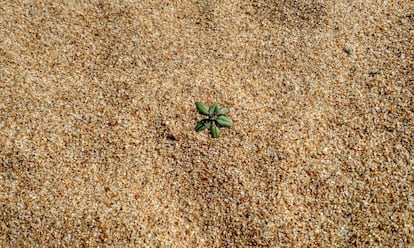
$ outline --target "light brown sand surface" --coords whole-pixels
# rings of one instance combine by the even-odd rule
[[[0,1],[0,247],[408,247],[413,244],[414,86],[413,17],[413,1],[325,1],[319,0],[199,1],[43,1]],[[213,140],[207,132],[195,133],[194,126],[201,117],[195,109],[194,101],[216,102],[231,109],[229,116],[235,124],[233,128],[222,129],[221,139]]]

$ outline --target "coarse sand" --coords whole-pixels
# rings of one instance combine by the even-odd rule
[[[410,0],[393,1],[321,0],[244,0],[130,1],[90,0],[80,1],[7,0],[0,3],[0,247],[412,247],[414,242],[413,212],[414,158],[414,3]],[[220,139],[212,139],[206,131],[198,133],[193,130],[201,116],[196,112],[195,101],[229,107],[234,128],[223,128]]]

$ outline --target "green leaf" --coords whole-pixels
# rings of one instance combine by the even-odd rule
[[[218,138],[220,136],[220,132],[218,127],[213,123],[213,125],[212,125],[210,130],[211,134],[212,137],[214,138]]]
[[[196,103],[196,107],[200,114],[205,115],[209,115],[209,111],[208,107],[204,105],[204,104],[200,102],[196,102],[195,105]]]
[[[199,121],[196,126],[195,129],[195,131],[199,132],[204,130],[208,128],[210,128],[211,124],[211,121],[207,119],[202,119],[204,120]]]
[[[218,109],[218,106],[215,102],[214,104],[210,106],[209,111],[209,116],[211,117],[215,115],[217,113]]]
[[[227,108],[220,108],[217,113],[219,115],[224,115],[228,113],[229,111],[229,109]]]
[[[233,124],[231,120],[226,117],[227,116],[221,115],[223,116],[219,116],[216,120],[216,121],[220,126],[225,127],[229,127],[233,126]]]

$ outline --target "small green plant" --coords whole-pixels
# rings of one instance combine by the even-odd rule
[[[206,129],[210,129],[210,133],[213,138],[217,138],[220,136],[220,132],[219,128],[224,127],[229,127],[233,126],[232,121],[225,116],[229,112],[229,108],[220,108],[216,103],[212,104],[209,108],[200,102],[196,102],[196,107],[199,113],[208,117],[198,122],[195,128],[195,131],[199,132]]]

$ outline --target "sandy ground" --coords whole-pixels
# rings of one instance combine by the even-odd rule
[[[0,247],[408,247],[413,244],[414,86],[413,17],[413,1],[320,1],[316,0],[198,1],[27,1],[0,1]],[[195,109],[194,101],[215,102],[232,109],[228,116],[234,121],[234,128],[222,129],[221,139],[213,140],[207,132],[195,133],[194,126],[201,117]]]

